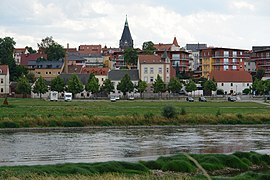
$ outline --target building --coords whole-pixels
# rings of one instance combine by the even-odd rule
[[[129,28],[127,18],[126,16],[126,19],[124,27],[121,38],[119,42],[119,47],[120,49],[133,48],[133,41]]]
[[[78,51],[80,54],[91,56],[89,55],[95,55],[100,54],[102,53],[102,49],[101,45],[80,45]]]
[[[89,74],[93,73],[98,80],[99,81],[99,85],[102,86],[104,81],[107,79],[107,76],[110,69],[109,68],[105,68],[89,67],[83,67],[82,70],[82,74]]]
[[[201,68],[200,55],[200,51],[201,49],[205,49],[207,48],[207,44],[202,44],[199,43],[195,44],[186,44],[186,50],[191,53],[190,56],[190,57],[192,60],[192,62],[189,62],[193,64],[190,67],[191,71],[199,71]]]
[[[64,66],[64,65],[63,61],[29,61],[28,64],[28,69],[34,73],[36,78],[37,78],[41,76],[46,80],[50,81],[62,73]]]
[[[103,58],[102,54],[94,54],[92,55],[82,56],[83,59],[85,59],[85,66],[94,67],[103,67],[104,65],[104,56]]]
[[[139,72],[139,78],[144,81],[148,84],[153,84],[158,75],[159,75],[164,82],[165,84],[169,83],[170,79],[170,60],[167,55],[167,57],[163,58],[157,55],[139,55],[138,58],[138,67],[137,65]]]
[[[9,86],[10,80],[9,80],[10,78],[9,69],[8,65],[0,65],[0,95],[10,94],[9,93]]]
[[[37,53],[33,54],[28,53],[24,54],[21,54],[21,58],[20,65],[28,66],[28,62],[31,61],[35,61],[39,59],[47,59],[47,55],[42,53]]]
[[[264,71],[264,79],[270,79],[270,46],[268,50],[266,47],[266,49],[253,52],[252,55],[251,59],[256,63],[256,69],[263,69]]]
[[[26,52],[26,48],[15,48],[14,50],[14,54],[13,54],[15,61],[16,65],[19,65],[21,62],[21,55],[25,53]]]
[[[247,55],[248,50],[237,49],[225,48],[214,48],[210,47],[212,48],[201,49],[200,51],[200,55],[202,60],[202,77],[207,78],[209,78],[211,71],[244,71],[244,63],[247,59],[251,58]]]
[[[217,89],[221,89],[223,90],[225,94],[241,94],[243,90],[247,88],[249,89],[252,85],[252,77],[250,73],[245,71],[211,71],[210,76],[210,78],[215,80],[217,83]]]

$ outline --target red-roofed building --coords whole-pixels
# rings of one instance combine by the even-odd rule
[[[10,77],[9,73],[9,69],[8,65],[0,65],[0,95],[8,94],[9,92],[9,75]]]
[[[18,66],[21,62],[21,55],[25,53],[26,49],[27,48],[15,48],[14,51],[13,55],[15,60],[15,62]]]
[[[250,73],[246,71],[211,71],[210,75],[210,79],[214,79],[217,83],[217,89],[223,89],[225,94],[229,94],[242,93],[243,90],[247,88],[249,89],[252,85],[252,77]]]
[[[78,50],[80,54],[88,55],[92,55],[101,54],[102,49],[101,45],[80,45],[79,48],[79,50]]]
[[[158,75],[160,76],[165,83],[168,83],[170,80],[170,59],[165,55],[161,56],[157,55],[139,55],[138,58],[138,65],[137,65],[139,72],[139,78],[149,84],[155,83],[154,82]]]
[[[48,59],[47,58],[47,54],[37,53],[33,54],[21,54],[21,60],[20,65],[28,66],[28,62],[31,61],[35,61],[40,58]]]
[[[107,76],[110,69],[109,68],[105,68],[91,67],[83,67],[81,73],[84,74],[89,74],[93,73],[94,74],[97,79],[98,77],[99,83],[101,86],[105,80],[106,78],[107,80]]]

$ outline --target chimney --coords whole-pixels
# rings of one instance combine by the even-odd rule
[[[69,47],[69,43],[67,43],[67,49],[65,53],[64,67],[64,70],[65,74],[68,74],[68,55]]]

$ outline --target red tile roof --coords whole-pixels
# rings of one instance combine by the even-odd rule
[[[2,74],[7,75],[9,71],[8,65],[0,65],[0,74]]]
[[[177,40],[175,36],[174,38],[173,43],[175,46],[179,46]]]
[[[37,59],[42,57],[46,59],[47,59],[47,55],[45,54],[35,53],[37,54],[22,54],[21,57],[21,63],[19,64],[27,66],[28,65],[28,61],[33,60],[37,60]]]
[[[82,68],[82,74],[88,74],[92,73],[96,75],[107,75],[109,70],[111,69],[107,68],[97,68],[89,67],[86,67]]]
[[[165,50],[169,51],[171,48],[173,44],[164,44],[160,43],[158,44],[154,44],[154,48],[155,48],[159,51],[164,51]]]
[[[139,55],[138,58],[140,64],[157,64],[164,63],[164,61],[162,61],[160,56],[156,55]]]
[[[213,77],[216,82],[252,82],[252,77],[250,73],[246,71],[212,71],[210,74],[210,79],[213,79]]]

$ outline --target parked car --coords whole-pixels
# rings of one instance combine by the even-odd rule
[[[112,102],[116,102],[116,98],[113,96],[111,97],[110,98],[111,103]]]
[[[236,97],[232,96],[230,97],[228,97],[228,101],[233,102],[237,101],[236,100]]]
[[[203,97],[199,97],[199,101],[202,102],[207,102],[207,99],[206,98],[202,96]]]
[[[130,100],[134,100],[134,96],[129,96],[128,99]]]
[[[186,101],[190,102],[194,102],[194,99],[192,97],[188,96],[186,99]]]

